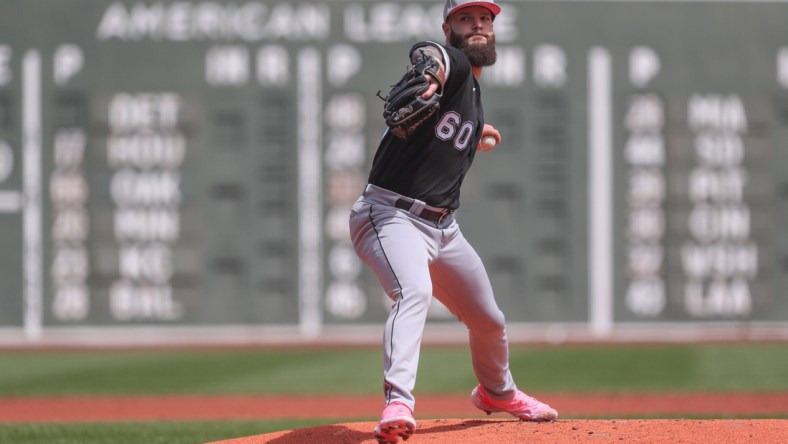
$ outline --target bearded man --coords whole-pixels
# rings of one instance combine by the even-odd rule
[[[419,42],[410,49],[410,59],[414,65],[432,57],[440,67],[429,79],[429,87],[421,94],[424,99],[440,93],[440,109],[405,137],[386,131],[375,154],[367,186],[352,208],[349,222],[352,241],[357,254],[374,272],[393,304],[383,333],[384,363],[383,379],[385,407],[373,434],[379,443],[398,443],[400,438],[407,439],[416,430],[414,390],[422,336],[429,304],[433,296],[443,303],[468,329],[473,369],[479,384],[471,391],[471,402],[486,413],[505,412],[526,421],[554,421],[558,414],[553,408],[525,394],[517,388],[510,371],[505,319],[495,300],[489,278],[479,256],[463,235],[453,214],[460,204],[460,189],[477,151],[489,151],[501,142],[501,135],[493,126],[485,123],[479,81],[484,67],[496,63],[494,21],[501,9],[494,1],[447,0],[444,9],[445,45],[430,41]],[[486,137],[492,137],[496,143],[481,143]]]

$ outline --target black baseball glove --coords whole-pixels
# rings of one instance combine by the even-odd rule
[[[386,97],[381,96],[379,90],[378,95],[385,102],[383,116],[387,125],[395,136],[403,138],[407,137],[422,123],[439,109],[439,102],[442,95],[444,82],[441,75],[439,62],[433,57],[422,52],[413,65],[410,65],[407,71],[399,81],[393,85],[389,93]],[[430,97],[424,100],[421,96],[430,84],[428,76],[435,78],[439,83],[438,90]]]

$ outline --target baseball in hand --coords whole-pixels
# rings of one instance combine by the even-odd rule
[[[482,139],[482,146],[485,151],[493,149],[496,145],[496,139],[492,136],[487,136]]]

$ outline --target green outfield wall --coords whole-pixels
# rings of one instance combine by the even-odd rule
[[[355,256],[348,237],[347,214],[362,188],[383,126],[378,90],[385,91],[406,70],[409,45],[421,39],[441,40],[441,1],[207,1],[7,0],[0,3],[0,330],[34,341],[52,331],[193,327],[293,327],[302,338],[316,338],[327,328],[381,324],[389,306],[374,277]],[[579,331],[603,339],[623,326],[655,330],[788,329],[788,26],[788,1],[507,1],[495,23],[499,61],[481,77],[486,119],[500,130],[504,141],[494,152],[479,154],[465,182],[457,219],[483,258],[509,325]],[[435,302],[429,323],[453,323],[451,315]]]

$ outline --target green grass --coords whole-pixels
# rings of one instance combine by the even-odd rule
[[[282,349],[228,349],[207,350],[45,351],[0,351],[0,397],[91,395],[222,394],[329,394],[333,393],[378,394],[381,386],[382,354],[378,348]],[[722,344],[615,346],[513,346],[510,357],[511,369],[518,384],[527,391],[540,393],[643,392],[679,392],[788,391],[788,344],[743,344]],[[0,442],[31,444],[40,443],[54,444],[198,443],[320,424],[320,420],[310,421],[262,421],[253,421],[0,424]],[[467,347],[424,347],[421,357],[416,393],[465,393],[476,384]],[[360,419],[348,417],[346,422]]]
[[[258,349],[111,351],[0,352],[0,396],[103,395],[134,394],[329,394],[334,393],[377,394],[381,386],[381,351],[374,348],[296,350]],[[731,345],[599,346],[512,347],[510,359],[511,368],[518,384],[533,392],[710,391],[788,391],[788,344],[735,344]],[[426,348],[422,351],[417,391],[421,393],[458,393],[466,391],[475,384],[468,351],[466,347]]]
[[[667,392],[718,391],[788,391],[788,344],[707,344],[703,345],[663,345],[614,347],[608,346],[575,347],[531,350],[527,348],[515,350],[509,360],[518,382],[534,391],[561,392],[645,392],[650,391]]]
[[[89,352],[9,353],[0,355],[0,396],[63,395],[172,394],[281,393],[323,393],[340,392],[365,393],[372,387],[379,387],[379,372],[370,371],[380,360],[372,350],[301,351],[279,350],[229,350],[204,351],[174,350]],[[347,378],[348,369],[363,368],[352,378]]]
[[[282,430],[288,430],[318,425],[326,423],[318,420],[303,421],[253,421],[159,422],[91,423],[68,423],[0,424],[0,443],[26,444],[193,444],[261,434]]]

